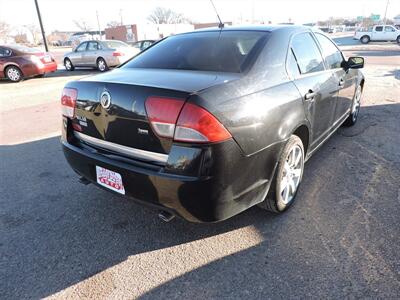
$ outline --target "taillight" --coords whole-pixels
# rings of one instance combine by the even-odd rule
[[[176,125],[174,140],[185,142],[197,142],[202,143],[223,141],[231,138],[231,134],[227,130],[213,115],[204,109],[196,105],[187,102],[183,108]]]
[[[114,51],[113,54],[113,56],[124,56],[124,53],[118,51]]]
[[[196,105],[190,103],[184,104],[184,100],[171,98],[155,97],[149,97],[146,101],[145,105],[147,114],[151,125],[156,134],[162,137],[172,138],[176,141],[198,143],[217,142],[223,141],[231,138],[231,135],[226,129],[213,115],[204,109]]]
[[[156,134],[162,137],[173,138],[174,134],[176,121],[184,103],[184,100],[172,98],[154,97],[149,97],[145,103],[147,115],[152,127]]]
[[[71,88],[64,88],[62,94],[61,98],[62,112],[63,115],[70,118],[73,118],[75,113],[75,109],[77,97],[77,89]]]

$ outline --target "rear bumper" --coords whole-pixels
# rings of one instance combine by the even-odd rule
[[[214,222],[226,219],[262,201],[268,191],[280,145],[272,146],[252,157],[243,156],[239,148],[233,140],[207,147],[197,149],[177,146],[170,152],[179,152],[178,156],[170,154],[166,166],[156,166],[137,161],[115,159],[115,155],[109,155],[68,143],[65,138],[62,138],[63,151],[68,162],[77,173],[97,185],[96,174],[96,165],[120,173],[125,189],[125,196],[141,203],[167,210],[191,222]],[[183,156],[188,159],[188,163],[179,165],[179,161]],[[176,162],[174,156],[178,157]]]
[[[52,63],[48,63],[43,65],[43,67],[37,67],[36,65],[36,72],[39,74],[44,74],[54,72],[57,70],[57,63],[53,62]]]

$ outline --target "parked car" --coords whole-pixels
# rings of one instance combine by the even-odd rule
[[[353,38],[361,41],[361,43],[366,44],[370,42],[371,41],[398,41],[396,42],[400,44],[400,30],[395,27],[391,25],[375,25],[375,26],[367,28],[368,29],[362,29],[355,31],[355,33]]]
[[[133,42],[128,44],[135,48],[139,49],[141,51],[145,50],[147,48],[156,42],[155,40],[140,40],[142,41]]]
[[[95,41],[86,41],[81,43],[71,52],[64,54],[64,65],[67,71],[73,71],[77,67],[95,67],[102,72],[107,71],[110,67],[114,67],[119,65],[126,61],[138,53],[139,53],[139,50],[132,47],[121,41],[111,40]]]
[[[47,73],[54,72],[57,68],[57,64],[54,59],[49,53],[43,52],[37,49],[27,47],[19,45],[0,45],[0,78],[6,78],[14,82],[17,82],[28,77],[39,76],[43,76]]]
[[[333,41],[322,33],[313,32],[310,28],[298,26],[263,26],[259,27],[229,27],[221,29],[208,29],[171,36],[161,41],[120,67],[110,72],[68,83],[63,90],[61,100],[63,115],[62,143],[65,156],[70,165],[81,177],[82,182],[91,183],[124,196],[160,208],[163,219],[168,220],[177,215],[194,222],[213,222],[226,219],[256,204],[270,211],[281,213],[290,207],[294,200],[303,175],[304,163],[342,124],[353,125],[357,121],[365,78],[359,70],[364,64],[363,57],[351,57],[346,60]]]

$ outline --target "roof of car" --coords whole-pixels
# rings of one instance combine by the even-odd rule
[[[290,25],[247,25],[245,26],[227,26],[222,28],[222,31],[236,31],[240,30],[247,31],[267,31],[269,32],[274,31],[280,29],[298,30],[299,29],[307,29],[311,28],[306,26]],[[198,29],[192,32],[207,31],[217,31],[221,30],[220,28],[216,27],[208,27],[210,28],[206,28]]]

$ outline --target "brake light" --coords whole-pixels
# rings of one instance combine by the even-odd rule
[[[152,127],[156,134],[162,137],[173,138],[174,133],[176,121],[184,103],[184,100],[172,98],[154,97],[149,97],[145,103],[147,115]]]
[[[176,141],[197,143],[218,142],[231,138],[231,134],[227,130],[213,115],[204,109],[196,105],[189,103],[185,104],[184,100],[171,98],[155,97],[149,97],[146,101],[145,105],[147,114],[151,125],[154,131],[158,136],[172,138]]]
[[[113,54],[113,56],[124,56],[124,53],[118,51],[114,51]]]
[[[187,102],[183,108],[178,120],[175,131],[174,140],[185,142],[196,142],[200,143],[215,142],[220,142],[231,138],[231,134],[227,130],[213,115],[204,109],[196,105]]]
[[[78,93],[77,89],[71,88],[64,88],[62,93],[61,100],[62,110],[62,114],[67,117],[72,118],[74,117],[76,104],[77,97],[77,93]]]

